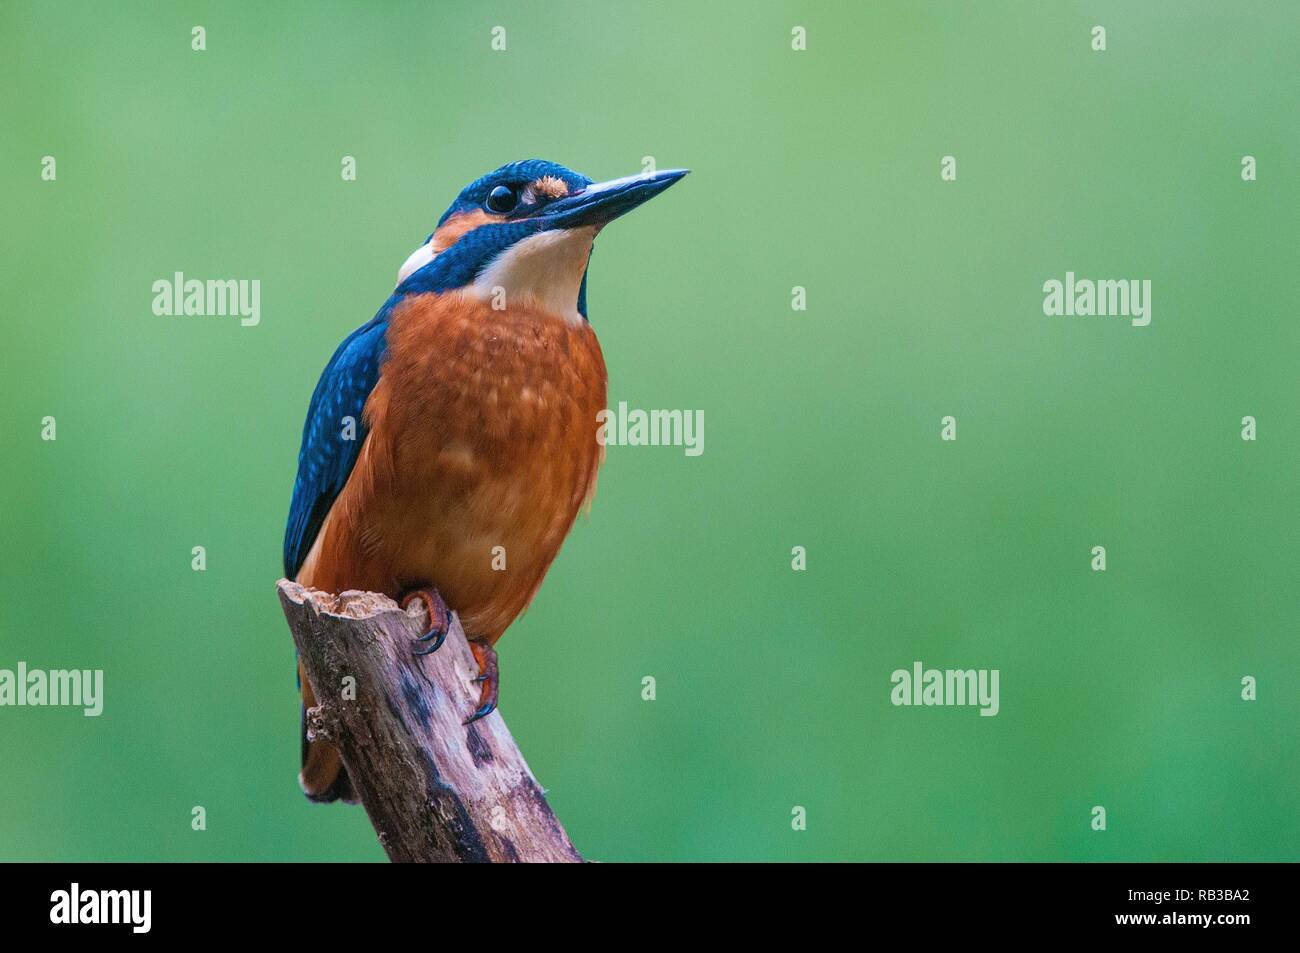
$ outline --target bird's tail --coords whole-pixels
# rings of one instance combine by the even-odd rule
[[[320,803],[327,803],[339,800],[349,803],[356,803],[356,797],[348,774],[337,748],[328,741],[320,740],[309,741],[307,735],[307,709],[315,706],[316,702],[310,685],[300,665],[299,669],[302,697],[300,729],[301,741],[301,771],[299,777],[300,786],[309,800]]]

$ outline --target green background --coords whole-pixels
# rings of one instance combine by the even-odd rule
[[[502,640],[503,714],[578,848],[591,859],[1300,860],[1300,763],[1296,575],[1299,487],[1296,53],[1300,29],[1293,3],[549,3],[488,4],[3,4],[0,8],[0,245],[4,330],[0,666],[104,668],[106,711],[0,708],[0,859],[383,859],[361,808],[309,805],[298,791],[293,649],[273,591],[303,415],[318,374],[336,343],[382,304],[402,263],[464,183],[507,160],[545,156],[600,179],[639,172],[643,155],[694,175],[601,235],[590,275],[590,309],[609,364],[611,403],[705,411],[705,452],[611,447],[591,517],[582,517],[532,608]],[[929,666],[1000,669],[1002,712],[890,706],[890,673],[919,659]],[[1041,284],[1065,274],[1153,281],[1153,322],[1043,316]],[[262,281],[261,326],[225,317],[154,317],[151,282],[173,274]],[[1258,157],[1259,181],[1241,181],[1242,155]],[[488,31],[506,25],[508,51],[491,52]],[[1092,546],[1107,546],[1109,570],[1090,571]],[[1092,25],[1108,28],[1108,51],[1090,50]],[[939,180],[944,154],[957,156],[957,182]],[[1109,830],[1090,830],[1092,805],[1107,807]],[[57,182],[40,180],[41,156],[57,157]],[[940,417],[952,414],[959,440],[940,442]],[[807,572],[790,570],[793,545],[808,547]],[[207,572],[190,571],[192,546],[207,547]],[[1242,676],[1258,678],[1258,701],[1240,700]],[[807,27],[808,50],[791,51],[791,26]],[[341,181],[341,156],[357,157],[358,180]],[[808,311],[791,311],[792,286],[807,287]],[[1246,414],[1259,420],[1258,442],[1239,438]],[[190,50],[192,25],[207,28],[207,51]],[[57,442],[39,439],[44,415],[57,417]],[[190,830],[192,806],[207,808],[208,830]],[[657,701],[641,700],[642,676],[657,678]],[[807,808],[807,831],[791,830],[793,806]]]

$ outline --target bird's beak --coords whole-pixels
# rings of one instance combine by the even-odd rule
[[[550,202],[539,216],[552,228],[571,228],[587,226],[602,226],[635,208],[666,189],[686,175],[689,170],[673,169],[638,175],[592,184],[579,193]]]

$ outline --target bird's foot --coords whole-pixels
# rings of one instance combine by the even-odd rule
[[[479,707],[463,724],[468,725],[490,714],[496,709],[499,691],[499,670],[497,653],[487,641],[470,640],[468,644],[479,667],[479,675],[472,680],[481,685]]]
[[[454,615],[436,590],[428,588],[414,590],[401,599],[401,606],[404,610],[415,600],[420,600],[424,605],[429,618],[430,628],[425,634],[413,640],[414,654],[418,656],[427,655],[437,651],[443,644],[451,628]]]

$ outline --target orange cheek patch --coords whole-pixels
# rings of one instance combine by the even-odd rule
[[[567,186],[561,179],[553,176],[545,176],[533,183],[531,187],[535,194],[545,196],[552,199],[565,197],[569,194]]]
[[[475,210],[454,215],[435,231],[431,240],[432,251],[436,254],[456,243],[463,235],[483,225],[504,221],[504,216],[490,214],[482,210]]]

